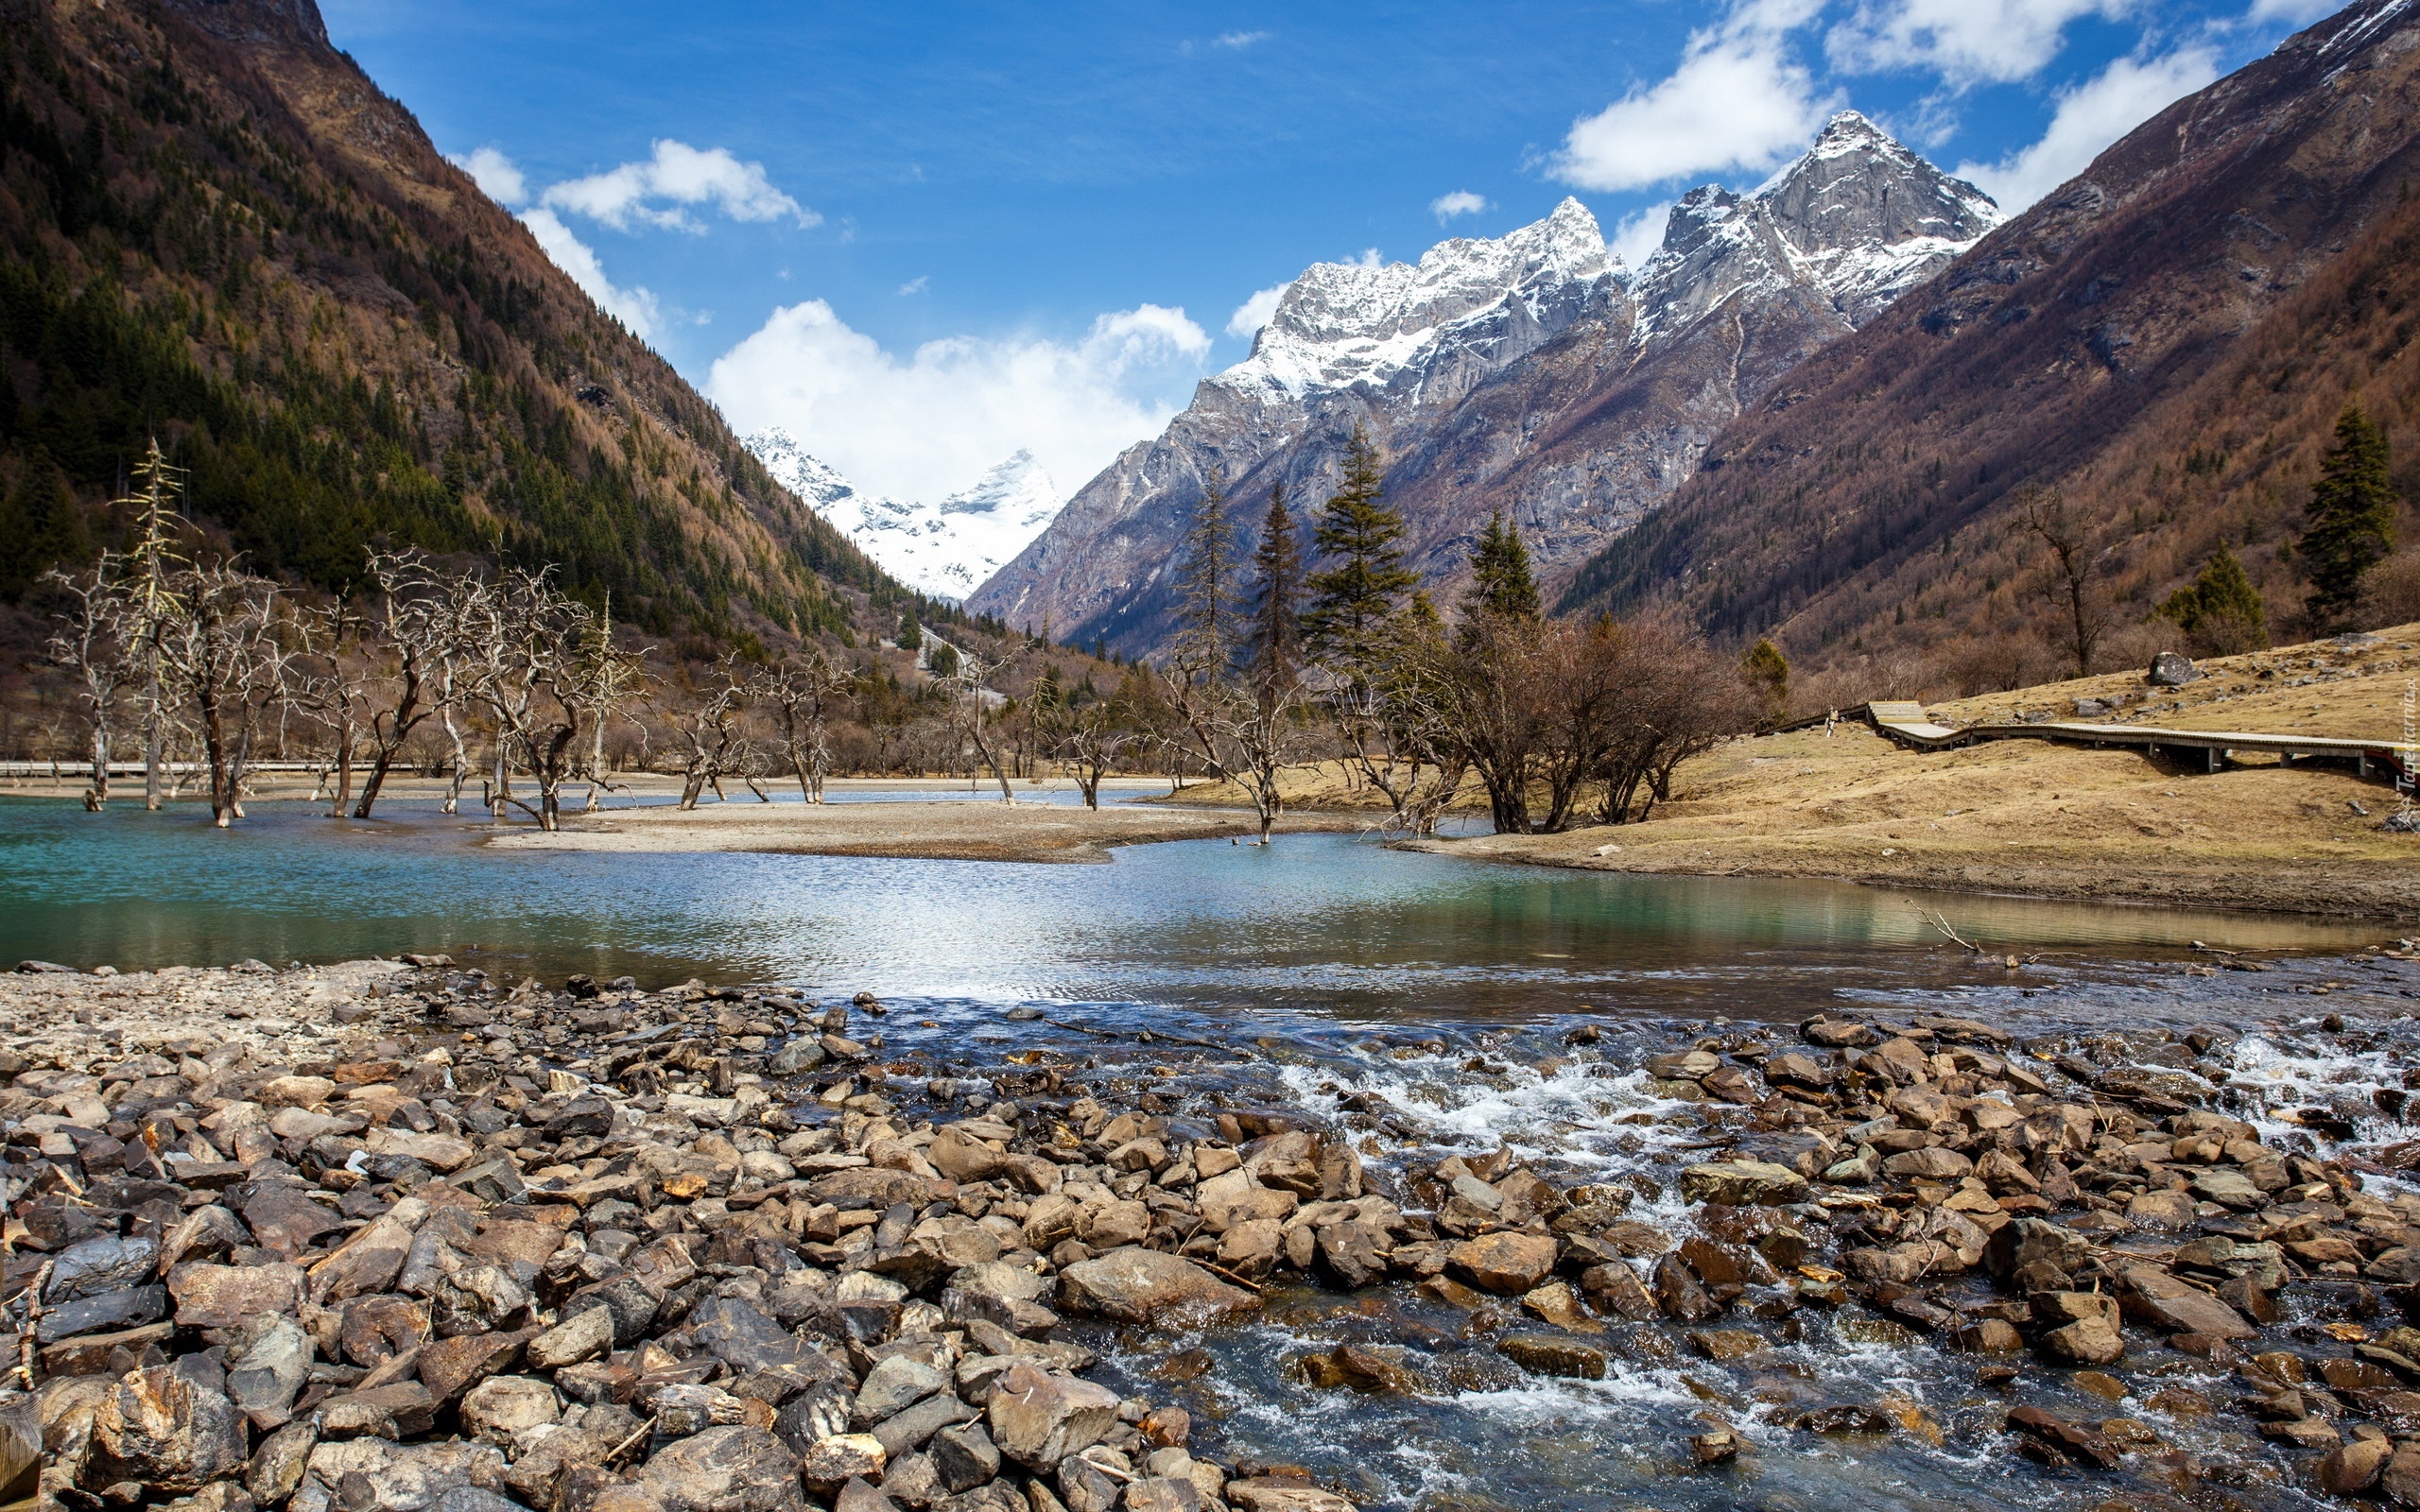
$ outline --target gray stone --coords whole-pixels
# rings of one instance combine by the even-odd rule
[[[927,1451],[941,1485],[952,1495],[992,1481],[998,1474],[1003,1458],[985,1428],[977,1421],[942,1429],[931,1438]]]
[[[857,1394],[851,1417],[852,1424],[859,1430],[867,1429],[947,1386],[949,1379],[931,1366],[904,1354],[882,1359],[869,1371]]]
[[[272,1314],[249,1331],[251,1336],[228,1361],[227,1394],[258,1429],[273,1428],[286,1422],[295,1395],[301,1390],[316,1353],[313,1340],[295,1320],[284,1314]]]
[[[610,1350],[615,1340],[614,1319],[609,1307],[593,1307],[579,1313],[530,1339],[525,1349],[525,1357],[531,1367],[549,1370],[593,1359]]]
[[[2153,686],[2168,687],[2183,686],[2200,679],[2203,675],[2190,660],[2178,653],[2163,651],[2154,656],[2146,675],[2146,680]]]
[[[804,1512],[805,1503],[799,1482],[800,1456],[769,1432],[741,1424],[710,1428],[658,1450],[639,1473],[638,1482],[669,1512]]]

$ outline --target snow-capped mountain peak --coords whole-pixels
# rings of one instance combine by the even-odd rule
[[[1836,113],[1809,149],[1746,196],[1713,184],[1691,191],[1673,204],[1662,246],[1633,281],[1642,341],[1668,335],[1733,297],[1808,284],[1822,289],[1852,325],[1859,325],[2000,223],[2001,212],[1983,191],[1935,167],[1858,112]]]
[[[1568,197],[1545,219],[1495,238],[1455,238],[1438,243],[1414,263],[1316,263],[1288,285],[1247,358],[1214,380],[1262,401],[1298,400],[1307,394],[1362,386],[1377,389],[1420,390],[1440,356],[1483,348],[1492,367],[1532,348],[1614,287],[1614,263],[1593,214]]]
[[[786,431],[777,426],[747,438],[743,444],[762,462],[776,480],[820,513],[830,515],[832,506],[854,495],[855,490],[836,470],[805,451]]]
[[[972,487],[931,504],[860,494],[838,472],[806,451],[786,431],[775,427],[748,438],[745,443],[780,482],[844,532],[894,577],[925,594],[961,600],[1047,526],[1063,502],[1049,475],[1024,449],[988,470]]]

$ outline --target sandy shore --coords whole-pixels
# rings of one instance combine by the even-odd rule
[[[1103,862],[1113,847],[1177,840],[1253,836],[1257,827],[1251,817],[1235,812],[1110,806],[1095,812],[1075,805],[976,801],[899,801],[810,805],[718,804],[684,813],[669,807],[634,808],[567,818],[565,829],[553,834],[522,828],[487,842],[497,849],[632,852],[735,851],[1049,863]],[[1288,833],[1356,828],[1338,816],[1289,816],[1278,828]]]

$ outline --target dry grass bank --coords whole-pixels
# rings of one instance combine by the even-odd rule
[[[1843,723],[1830,739],[1821,730],[1732,741],[1679,770],[1674,801],[1657,806],[1650,822],[1536,836],[1496,835],[1416,841],[1420,849],[1466,857],[1628,872],[1821,877],[1910,887],[2383,918],[2420,918],[2420,837],[2381,834],[2375,827],[2396,801],[2391,785],[2327,765],[2287,767],[2256,756],[2213,775],[2130,751],[2008,739],[1945,752],[1908,752],[1863,726]],[[2205,678],[2180,689],[2149,689],[2139,674],[2109,675],[1930,706],[1933,716],[1959,725],[2036,716],[2074,719],[2079,698],[2112,701],[2112,724],[2399,739],[2407,683],[2420,674],[2420,626],[2407,626],[2356,647],[2322,643],[2204,662]],[[1307,808],[1365,812],[1377,804],[1333,765],[1302,768],[1288,784],[1290,800]],[[1208,785],[1184,789],[1184,801],[1212,803],[1240,798]]]

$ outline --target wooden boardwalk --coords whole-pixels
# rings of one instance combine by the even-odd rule
[[[2370,740],[2238,731],[2191,730],[2152,726],[2100,724],[2079,721],[1986,724],[1957,728],[1932,722],[1919,702],[1874,701],[1863,712],[1878,731],[1914,749],[1947,749],[1977,741],[2018,738],[2052,740],[2107,747],[2139,747],[2154,758],[2166,750],[2174,760],[2195,752],[2207,772],[2220,771],[2229,756],[2238,752],[2271,754],[2289,766],[2298,761],[2323,760],[2351,764],[2361,777],[2372,777],[2374,767],[2407,782],[2412,777],[2412,751],[2394,743]]]

